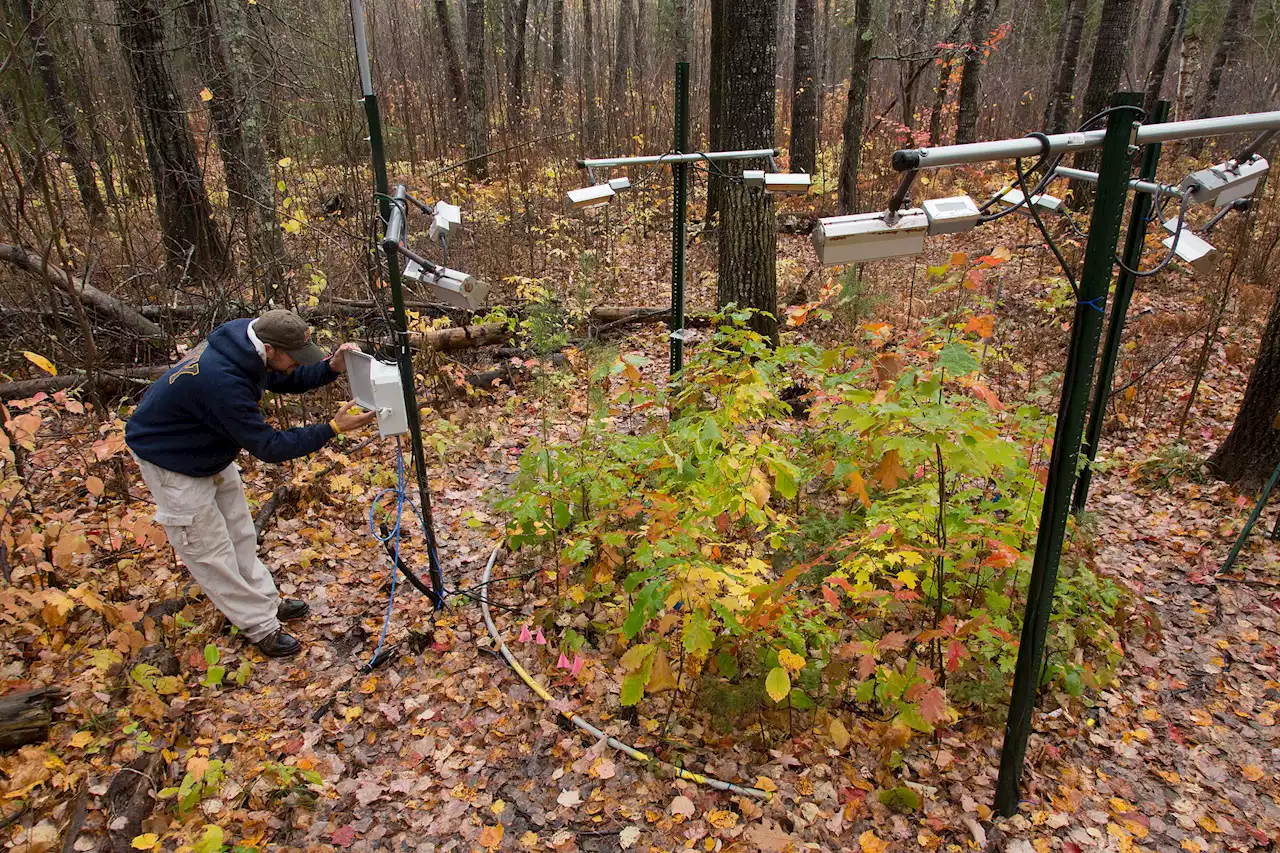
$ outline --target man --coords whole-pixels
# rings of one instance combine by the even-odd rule
[[[330,383],[346,370],[345,353],[359,348],[347,342],[328,357],[312,340],[306,322],[290,310],[271,310],[255,320],[239,319],[223,324],[150,387],[126,425],[126,440],[157,506],[156,518],[174,549],[213,604],[267,656],[282,657],[300,652],[301,643],[281,629],[280,623],[305,617],[310,609],[302,600],[281,600],[271,574],[258,557],[256,532],[234,459],[242,449],[264,462],[277,463],[314,453],[339,434],[367,425],[377,413],[350,414],[351,402],[344,403],[330,422],[278,431],[266,423],[259,405],[263,391],[302,393]]]

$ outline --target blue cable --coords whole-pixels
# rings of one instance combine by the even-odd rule
[[[370,671],[383,647],[388,630],[393,608],[397,584],[400,555],[403,508],[408,499],[406,493],[406,482],[401,442],[398,435],[396,439],[397,461],[397,487],[382,490],[374,499],[370,507],[368,519],[370,532],[373,537],[384,544],[394,538],[394,558],[391,570],[392,577],[391,588],[383,624],[377,647],[367,667]],[[385,537],[379,534],[374,519],[375,513],[382,499],[389,493],[394,493],[396,497],[395,524]]]

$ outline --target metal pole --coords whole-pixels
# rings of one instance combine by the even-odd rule
[[[1073,511],[1079,513],[1086,503],[1106,412],[1109,394],[1120,349],[1127,313],[1137,278],[1129,270],[1139,269],[1153,197],[1145,192],[1136,192],[1133,199],[1123,254],[1124,268],[1118,273],[1113,304],[1111,308],[1083,450],[1088,462],[1080,474],[1075,488]],[[1155,179],[1162,145],[1157,142],[1145,147],[1138,175],[1145,181]],[[1170,105],[1168,101],[1159,101],[1150,118],[1154,123],[1167,119]]]
[[[893,154],[892,163],[895,170],[933,168],[999,160],[1034,157],[1047,152],[1038,138],[1019,138],[927,148],[898,150]],[[1187,139],[1265,131],[1280,128],[1280,110],[1195,120],[1140,125],[1133,141],[1138,145]],[[1105,130],[1048,135],[1050,154],[1093,149],[1103,145]]]
[[[1129,188],[1138,192],[1171,196],[1181,199],[1185,193],[1181,188],[1170,185],[1157,183],[1151,180],[1134,179],[1128,182]],[[1054,176],[1074,180],[1078,180],[1096,184],[1098,177],[1097,172],[1067,167],[1059,166],[1054,169]],[[1152,145],[1158,146],[1159,142]]]
[[[1243,547],[1252,528],[1260,516],[1271,493],[1280,479],[1280,466],[1277,466],[1266,485],[1225,561],[1219,570],[1221,572],[1229,571],[1237,559]],[[1280,526],[1280,520],[1276,523]]]
[[[1070,347],[1064,372],[1063,386],[1028,592],[997,785],[996,810],[1005,817],[1017,812],[1020,796],[1020,784],[1031,725],[1070,501],[1099,340],[1130,174],[1129,143],[1142,99],[1141,92],[1113,95],[1112,105],[1134,107],[1108,114],[1099,180],[1079,286]]]
[[[684,162],[676,162],[672,165],[673,177],[672,276],[671,289],[670,350],[670,373],[673,377],[683,369],[684,299],[685,275],[687,180],[688,165]],[[689,105],[689,63],[681,61],[676,64],[674,111],[674,152],[683,154],[688,145]]]
[[[392,294],[394,335],[399,369],[410,436],[411,448],[427,542],[431,581],[435,597],[433,602],[438,609],[443,606],[444,584],[438,557],[417,400],[401,277],[400,261],[397,252],[384,244],[387,261],[387,281]],[[372,87],[361,0],[350,0],[364,106],[369,128],[370,153],[381,226],[385,230],[391,218],[392,200],[390,196],[378,101]]]
[[[584,169],[609,168],[622,166],[649,165],[672,163],[690,163],[694,162],[758,158],[766,158],[778,155],[781,150],[773,148],[728,151],[672,153],[660,155],[650,155],[626,157],[581,159],[577,161],[579,167]]]

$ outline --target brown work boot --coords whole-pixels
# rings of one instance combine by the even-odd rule
[[[307,602],[300,600],[287,599],[289,600],[282,600],[278,606],[277,613],[277,617],[279,621],[284,622],[292,621],[306,617],[309,613],[309,606]]]
[[[302,647],[298,640],[281,629],[277,630],[255,643],[256,647],[265,655],[269,657],[281,658],[291,656],[301,651]]]

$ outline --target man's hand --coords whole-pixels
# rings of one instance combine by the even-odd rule
[[[340,345],[331,355],[329,361],[331,368],[336,372],[341,373],[345,373],[346,368],[345,361],[345,352],[350,351],[361,352],[360,347],[357,343],[348,342]]]
[[[355,401],[348,401],[341,404],[337,414],[330,422],[330,426],[339,434],[346,433],[360,428],[372,422],[376,417],[376,411],[358,411],[353,414],[350,410],[356,405]]]

